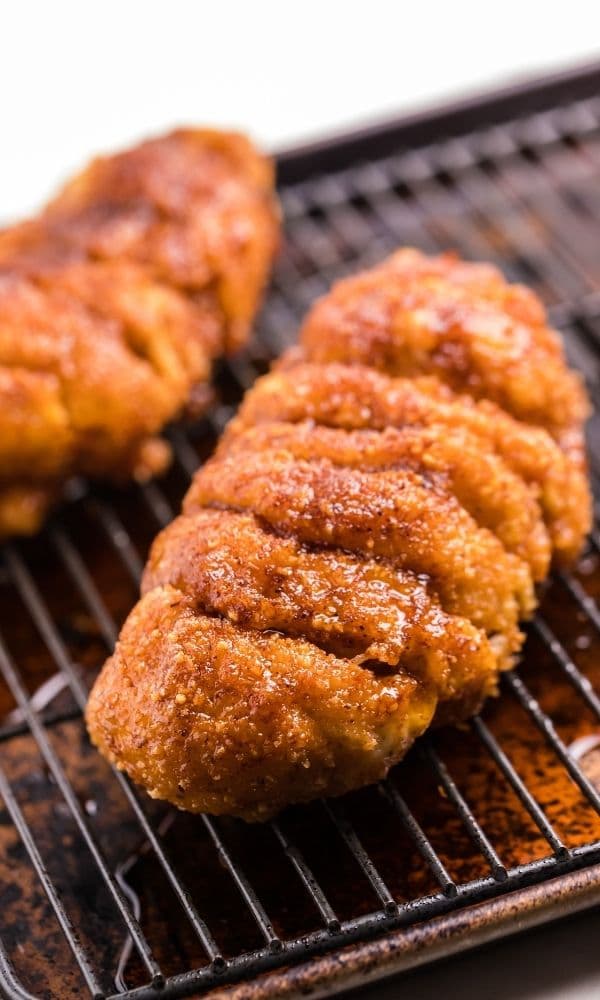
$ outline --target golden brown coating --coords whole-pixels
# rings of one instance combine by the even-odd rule
[[[530,609],[533,598],[527,565],[505,551],[493,534],[478,527],[452,497],[429,490],[413,473],[397,474],[390,492],[379,482],[380,472],[362,473],[357,486],[355,470],[299,461],[278,462],[278,453],[266,453],[262,477],[259,454],[251,466],[238,451],[206,465],[188,496],[184,513],[156,540],[144,578],[145,595],[128,622],[115,653],[96,684],[86,713],[92,737],[107,756],[155,794],[187,809],[232,813],[251,820],[266,818],[286,803],[344,791],[382,776],[437,714],[438,722],[465,717],[495,690],[498,669],[508,666],[521,641],[517,618]],[[230,673],[240,679],[234,710],[227,708],[235,680],[224,681],[225,659]],[[355,757],[343,736],[350,724]],[[252,514],[233,513],[231,506],[251,509]],[[324,687],[323,670],[336,676]],[[217,496],[219,509],[203,507]],[[264,643],[268,638],[270,654],[265,663]],[[362,703],[360,728],[354,715]],[[214,644],[223,652],[215,663]],[[343,703],[339,698],[343,665]]]
[[[214,294],[228,347],[243,343],[258,305],[278,238],[278,215],[273,196],[273,167],[244,135],[207,129],[180,129],[114,155],[95,159],[51,200],[38,218],[0,232],[0,263],[34,272],[61,269],[65,263],[84,260],[133,261],[143,266],[146,273],[161,282],[194,295],[208,291]]]
[[[535,610],[534,584],[546,576],[552,554],[562,562],[576,556],[589,523],[590,501],[584,472],[581,419],[587,404],[576,379],[567,371],[526,290],[510,290],[493,270],[445,259],[429,262],[408,251],[382,267],[335,289],[306,322],[303,349],[293,350],[250,391],[213,457],[195,476],[179,516],[155,541],[143,579],[143,596],[125,626],[115,652],[96,682],[86,714],[91,735],[104,754],[154,794],[184,808],[265,819],[286,804],[339,793],[381,777],[428,725],[465,719],[496,689],[499,672],[511,666],[523,640],[518,624]],[[407,310],[412,281],[423,319],[431,291],[431,336],[405,344],[402,323],[394,326],[388,306],[399,302],[395,266],[402,272],[402,310]],[[531,387],[531,423],[525,422],[526,383],[545,351],[555,361],[547,369],[573,407],[563,418],[549,410],[550,375],[541,394]],[[446,340],[441,315],[453,316]]]
[[[3,526],[3,530],[6,535],[27,534],[34,534],[46,515],[48,509],[57,499],[57,495],[48,487],[38,487],[28,479],[24,478],[20,482],[6,486],[0,487],[0,521]]]
[[[320,364],[332,361],[363,364],[395,376],[432,374],[458,392],[494,401],[516,418],[549,431],[563,449],[581,458],[583,454],[582,425],[590,410],[580,378],[566,367],[560,337],[548,327],[543,307],[533,292],[520,285],[508,284],[498,270],[491,265],[462,262],[453,253],[429,258],[415,249],[402,249],[373,269],[339,282],[310,311],[299,336],[302,357]]]
[[[401,569],[391,560],[376,560],[340,550],[311,549],[292,538],[284,538],[266,529],[255,516],[205,508],[192,515],[179,517],[155,539],[144,575],[142,593],[148,593],[156,587],[170,585],[190,597],[195,607],[249,629],[270,630],[306,639],[328,652],[387,674],[394,672],[401,661],[403,670],[434,686],[441,700],[453,699],[467,688],[478,698],[495,683],[497,669],[496,654],[483,631],[464,618],[446,614],[418,576]]]
[[[435,377],[394,378],[362,365],[296,363],[292,367],[288,361],[259,379],[243,401],[238,414],[227,428],[227,438],[245,427],[261,423],[310,421],[325,427],[339,427],[347,430],[426,427],[451,433],[462,430],[478,437],[482,454],[493,452],[500,456],[511,470],[526,482],[540,505],[558,562],[569,562],[577,556],[591,525],[591,497],[585,470],[562,451],[546,430],[516,420],[494,403],[456,394]]]
[[[159,435],[164,425],[188,408],[198,409],[206,399],[212,359],[244,340],[262,290],[275,249],[277,222],[271,167],[243,137],[222,132],[179,131],[112,157],[97,160],[59,194],[36,219],[0,232],[0,535],[34,531],[65,480],[76,472],[118,478],[145,478],[162,470],[169,460],[169,449]]]
[[[422,483],[443,496],[451,493],[478,525],[493,531],[505,548],[527,562],[535,581],[543,580],[548,572],[550,560],[550,541],[538,504],[527,485],[498,455],[482,451],[480,440],[464,428],[451,429],[434,425],[427,428],[407,426],[401,429],[388,427],[381,431],[365,430],[352,431],[319,426],[307,421],[299,424],[269,423],[250,428],[223,439],[219,453],[232,455],[248,453],[260,454],[272,451],[288,451],[294,458],[309,461],[324,459],[334,465],[363,471],[399,472],[400,476],[399,490],[404,488],[404,471],[416,472]]]
[[[194,812],[230,813],[252,820],[266,819],[290,801],[302,802],[320,795],[334,795],[381,778],[429,723],[436,703],[431,689],[402,671],[381,677],[347,659],[328,654],[307,641],[274,633],[248,630],[223,619],[204,616],[179,589],[156,587],[141,599],[124,626],[117,652],[107,663],[87,705],[87,721],[93,738],[109,759],[155,796]]]

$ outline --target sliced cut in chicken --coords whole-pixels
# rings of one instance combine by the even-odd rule
[[[184,808],[264,820],[289,803],[340,793],[382,777],[429,725],[460,721],[478,710],[485,698],[497,690],[499,674],[513,665],[524,638],[518,624],[536,609],[535,585],[545,578],[552,558],[564,563],[577,556],[590,520],[590,504],[582,446],[586,400],[576,376],[567,370],[557,341],[532,293],[506,285],[495,270],[446,257],[430,261],[413,251],[402,251],[382,266],[339,285],[315,307],[304,328],[299,349],[294,349],[248,393],[213,457],[195,476],[179,516],[155,541],[144,576],[143,595],[92,692],[86,715],[91,737],[107,757],[155,795]]]
[[[223,619],[204,616],[178,589],[157,586],[144,596],[125,624],[116,655],[109,660],[89,701],[87,718],[94,738],[108,757],[156,798],[167,799],[184,810],[239,814],[249,820],[264,820],[290,801],[303,802],[321,794],[337,794],[383,777],[391,764],[427,727],[436,704],[432,689],[401,671],[383,677],[347,659],[328,654],[304,639],[288,638],[277,633],[248,630]]]
[[[435,377],[395,378],[361,365],[292,363],[285,362],[258,380],[227,429],[226,440],[246,427],[269,422],[297,423],[310,420],[316,425],[349,430],[399,428],[434,428],[443,434],[464,431],[479,438],[481,454],[498,454],[513,472],[525,481],[540,504],[557,561],[569,563],[578,554],[591,523],[590,493],[585,469],[562,451],[546,430],[515,419],[494,403],[456,394]]]
[[[249,629],[277,631],[289,636],[304,637],[324,650],[390,674],[401,665],[403,670],[435,686],[442,699],[450,699],[469,685],[480,695],[494,684],[496,676],[496,655],[483,632],[466,619],[446,614],[418,575],[401,570],[392,561],[365,559],[355,554],[327,549],[313,549],[269,531],[253,516],[205,509],[190,517],[180,516],[156,538],[144,576],[142,591],[146,594],[158,586],[172,586],[191,598],[196,607]]]
[[[407,426],[401,429],[389,427],[382,431],[361,430],[353,431],[317,426],[310,421],[299,424],[273,423],[261,424],[224,439],[220,450],[229,455],[274,451],[287,451],[295,458],[307,461],[324,459],[336,466],[367,472],[401,472],[408,470],[417,473],[423,482],[442,494],[451,493],[479,526],[490,529],[509,552],[513,552],[529,564],[534,580],[543,580],[548,573],[550,559],[550,542],[539,506],[525,482],[496,454],[483,451],[479,440],[466,429],[453,429],[437,426],[422,428]]]

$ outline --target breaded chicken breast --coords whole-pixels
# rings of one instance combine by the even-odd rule
[[[277,219],[271,166],[243,136],[202,130],[182,130],[96,162],[71,182],[35,219],[0,232],[0,536],[35,531],[68,477],[78,473],[121,479],[144,479],[164,469],[170,453],[159,432],[186,409],[198,412],[208,399],[207,387],[213,358],[245,340],[276,249]]]
[[[529,292],[506,285],[494,269],[402,251],[378,269],[339,285],[315,307],[301,333],[301,343],[249,392],[212,458],[195,476],[179,516],[155,541],[143,579],[143,595],[93,690],[86,713],[90,735],[104,754],[150,792],[185,809],[266,819],[288,803],[337,794],[382,777],[429,725],[458,721],[473,713],[496,689],[499,673],[512,665],[523,641],[518,622],[534,613],[536,584],[546,577],[552,559],[564,563],[576,557],[590,522],[590,497],[585,475],[582,424],[588,405],[578,378],[566,369],[555,334],[547,330],[541,306]],[[432,324],[419,333],[405,316],[417,301],[421,322]],[[551,408],[553,379],[565,410]],[[549,360],[536,386],[542,355]]]

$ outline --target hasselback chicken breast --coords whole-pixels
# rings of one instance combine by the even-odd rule
[[[243,136],[206,130],[180,130],[119,154],[94,161],[34,219],[0,231],[0,536],[37,530],[47,508],[72,474],[144,479],[165,469],[170,452],[159,432],[187,408],[196,413],[205,405],[212,361],[219,353],[236,348],[246,337],[268,274],[278,238],[272,167]]]
[[[528,290],[508,285],[494,268],[402,250],[376,269],[340,283],[311,310],[298,342],[247,395],[213,457],[195,476],[179,517],[155,540],[143,579],[142,596],[93,689],[86,714],[91,737],[105,755],[154,795],[185,809],[264,820],[289,803],[340,793],[381,778],[429,725],[463,720],[496,690],[499,673],[512,665],[523,641],[518,622],[535,611],[535,586],[545,578],[552,562],[566,563],[577,556],[591,519],[582,435],[588,403],[579,378],[567,368],[558,336],[547,327],[541,304]]]

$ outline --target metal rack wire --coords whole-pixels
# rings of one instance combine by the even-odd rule
[[[221,400],[208,423],[171,433],[176,465],[165,480],[120,493],[79,488],[38,542],[4,546],[0,581],[0,673],[3,685],[0,720],[0,986],[10,996],[174,997],[206,991],[452,911],[600,862],[600,781],[576,746],[600,733],[600,568],[600,535],[594,530],[582,569],[556,578],[531,632],[524,668],[505,677],[503,697],[459,733],[442,733],[425,742],[377,789],[358,797],[290,811],[258,832],[237,822],[167,816],[85,747],[81,715],[91,683],[134,597],[148,543],[156,530],[171,519],[190,476],[229,416],[240,394],[291,339],[305,309],[336,277],[376,260],[402,242],[432,251],[453,246],[468,257],[492,259],[511,276],[536,286],[563,332],[572,361],[584,370],[595,401],[600,390],[600,253],[600,99],[589,98],[428,145],[369,159],[283,186],[287,241],[253,348],[220,373]],[[509,701],[522,720],[511,737],[501,719]],[[141,872],[134,888],[122,873],[131,852]],[[534,662],[539,655],[553,679],[540,688]],[[594,477],[600,476],[600,457],[592,423],[591,454]],[[481,774],[494,775],[503,797],[481,786]],[[424,806],[413,790],[422,781],[433,789]],[[56,693],[45,702],[35,691],[48,683]],[[467,743],[479,778],[463,760]],[[458,857],[447,846],[452,838],[464,845]],[[218,897],[217,881],[230,901],[225,909]],[[186,852],[198,857],[192,875]],[[561,705],[552,704],[552,691],[560,691]],[[158,917],[167,913],[167,937]]]

